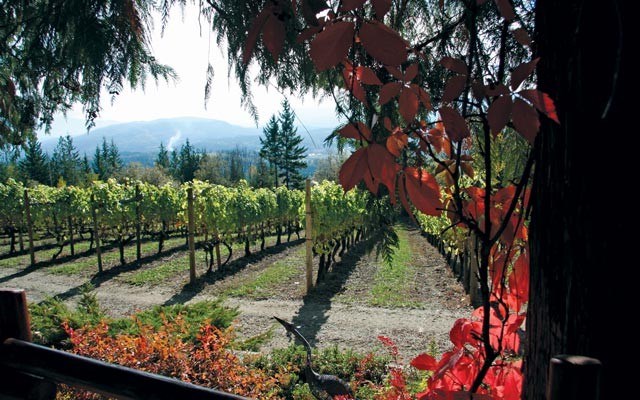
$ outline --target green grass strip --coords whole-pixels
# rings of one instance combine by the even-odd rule
[[[412,263],[412,250],[408,241],[407,231],[402,226],[396,226],[396,230],[399,238],[399,246],[395,251],[391,263],[382,262],[374,277],[374,282],[371,292],[370,304],[374,306],[394,308],[397,307],[419,307],[419,303],[410,299],[410,292],[413,282],[414,271],[418,267]]]
[[[304,248],[285,258],[277,261],[276,261],[253,277],[248,277],[248,279],[241,283],[237,287],[227,290],[224,294],[237,297],[247,297],[256,299],[261,298],[267,298],[276,294],[277,289],[280,284],[300,275],[298,267],[303,262],[304,252]]]

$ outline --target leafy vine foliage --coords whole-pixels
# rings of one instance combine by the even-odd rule
[[[529,194],[528,181],[534,164],[531,155],[521,161],[520,174],[505,180],[494,165],[500,141],[520,141],[520,148],[534,143],[542,117],[559,123],[552,99],[529,83],[538,61],[531,49],[531,4],[524,2],[474,0],[431,3],[422,5],[409,1],[376,0],[310,1],[268,0],[248,26],[239,65],[247,65],[255,53],[265,76],[272,74],[271,63],[290,63],[301,51],[307,53],[323,86],[336,100],[337,109],[348,121],[336,134],[356,149],[340,170],[340,182],[346,191],[362,183],[374,194],[388,193],[393,204],[398,201],[411,214],[422,214],[421,220],[446,217],[448,228],[477,239],[476,253],[482,305],[467,319],[457,320],[450,334],[453,347],[438,360],[424,353],[411,361],[414,367],[432,372],[427,389],[416,396],[421,399],[467,398],[459,392],[476,393],[473,398],[519,399],[522,388],[520,336],[528,294],[529,264],[526,215]]]

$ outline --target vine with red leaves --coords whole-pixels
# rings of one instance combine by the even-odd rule
[[[343,138],[352,140],[356,149],[340,170],[339,179],[345,191],[363,182],[372,193],[388,192],[393,203],[398,200],[411,215],[415,210],[434,217],[446,213],[452,226],[465,230],[477,238],[478,279],[481,293],[481,305],[470,318],[457,320],[449,334],[454,347],[438,360],[427,354],[418,355],[411,363],[415,368],[431,372],[426,391],[417,395],[417,399],[518,399],[522,390],[521,331],[526,314],[523,307],[528,298],[529,263],[526,216],[529,192],[528,185],[533,165],[533,156],[530,151],[519,178],[504,186],[496,181],[492,161],[496,155],[491,145],[504,131],[515,131],[530,145],[534,143],[540,124],[540,115],[559,123],[552,98],[525,82],[534,72],[538,59],[520,63],[509,73],[506,67],[508,43],[516,42],[531,56],[531,40],[516,8],[510,0],[463,0],[456,2],[461,16],[443,28],[439,36],[411,44],[402,35],[402,26],[393,27],[386,15],[408,5],[406,1],[379,0],[303,1],[270,0],[253,22],[244,46],[243,63],[248,63],[261,35],[263,44],[276,62],[285,48],[286,30],[283,15],[296,15],[301,11],[305,25],[296,39],[305,46],[318,74],[336,72],[343,78],[337,89],[348,93],[351,105],[365,112],[345,114],[349,122],[336,132]],[[456,57],[446,56],[434,60],[426,50],[433,41],[443,39],[455,29],[460,29],[466,39]],[[484,42],[478,24],[480,17],[494,12],[498,20],[499,42],[492,54],[480,54]],[[424,64],[437,61],[442,68],[442,75],[447,77],[441,92],[429,88],[423,75]],[[402,399],[406,393],[399,391],[387,398]],[[401,373],[397,376],[396,383],[401,384]],[[444,14],[444,1],[439,2]]]

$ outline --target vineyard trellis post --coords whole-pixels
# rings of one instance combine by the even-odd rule
[[[305,233],[306,255],[305,263],[306,265],[306,289],[308,294],[313,286],[312,269],[312,263],[313,259],[312,248],[313,244],[312,229],[312,219],[311,196],[311,180],[306,178],[305,193]]]
[[[219,232],[217,228],[216,227],[214,231],[215,239],[215,250],[217,267],[218,269],[221,267],[221,263],[220,242],[220,237]]]
[[[549,377],[547,385],[547,394],[546,398],[549,400],[598,400],[600,397],[600,391],[602,368],[602,363],[597,359],[589,357],[573,355],[557,355],[552,357],[549,367]]]
[[[196,280],[195,250],[194,235],[195,228],[194,213],[194,195],[193,188],[191,185],[187,190],[187,200],[188,222],[188,238],[189,260],[190,283],[194,284]]]
[[[73,257],[75,254],[75,248],[73,226],[72,216],[68,215],[68,224],[70,240],[70,252]]]
[[[135,209],[136,219],[135,224],[136,246],[136,259],[139,263],[141,259],[141,221],[140,202],[141,198],[140,193],[140,188],[139,184],[136,184],[135,189]]]
[[[98,225],[96,210],[96,205],[95,196],[92,192],[90,204],[91,206],[91,213],[93,224],[93,231],[96,248],[96,253],[98,264],[98,270],[101,274],[103,271],[101,252],[101,246]]]
[[[30,260],[31,266],[34,266],[36,262],[34,245],[33,232],[33,227],[30,209],[30,202],[28,193],[28,189],[24,189],[24,204],[27,226],[28,234],[29,248]]]

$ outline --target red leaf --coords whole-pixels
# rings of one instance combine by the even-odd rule
[[[416,84],[411,84],[410,86],[412,90],[416,93],[420,101],[427,110],[431,110],[432,107],[430,97],[428,93],[422,88]]]
[[[340,169],[339,174],[339,180],[344,190],[347,191],[351,189],[360,182],[368,171],[367,148],[360,148],[349,157],[344,163]]]
[[[380,91],[379,104],[384,105],[399,94],[402,88],[402,83],[398,82],[392,82],[386,84],[382,87]]]
[[[464,348],[459,348],[459,349],[451,351],[444,353],[438,365],[437,369],[431,379],[433,380],[437,380],[439,379],[458,362],[464,353]]]
[[[450,78],[445,87],[445,88],[442,100],[444,102],[450,102],[457,98],[461,94],[464,89],[466,85],[466,81],[467,77],[464,75],[454,76]]]
[[[419,68],[418,69],[418,64],[411,64],[406,68],[404,76],[404,81],[408,83],[410,82],[417,76]]]
[[[316,67],[320,71],[324,71],[336,65],[346,57],[348,51],[352,44],[355,29],[353,22],[336,22],[326,27],[323,31],[319,33],[311,43],[310,49],[309,53]]]
[[[393,66],[387,66],[385,67],[390,74],[397,79],[401,81],[404,81],[404,75],[401,70],[397,67]]]
[[[458,73],[462,75],[468,75],[468,69],[465,63],[461,60],[450,57],[444,57],[440,60],[440,64],[449,70]]]
[[[339,135],[345,138],[350,138],[359,140],[363,138],[368,141],[371,141],[372,137],[371,136],[371,132],[367,126],[361,122],[357,122],[356,125],[350,123],[346,125],[338,131]]]
[[[382,19],[390,9],[392,4],[392,0],[371,0],[376,16],[378,19]]]
[[[301,4],[302,6],[302,13],[306,23],[310,25],[314,26],[318,25],[318,20],[316,16],[319,13],[329,8],[325,0],[303,0]]]
[[[379,185],[376,181],[374,177],[372,175],[370,171],[366,171],[364,175],[364,180],[367,187],[369,191],[373,194],[377,194]]]
[[[492,87],[490,86],[485,86],[485,91],[486,95],[493,97],[495,96],[506,95],[510,94],[510,92],[508,88],[503,84],[499,84]]]
[[[282,22],[274,14],[270,14],[264,25],[263,32],[263,40],[266,48],[268,49],[275,61],[277,61],[285,40],[285,28]]]
[[[501,15],[506,21],[510,21],[514,19],[515,17],[514,11],[512,6],[509,0],[495,0],[495,2]]]
[[[435,154],[442,152],[444,144],[444,132],[437,128],[435,128],[428,131],[427,138],[429,142],[434,148]]]
[[[322,27],[318,26],[312,26],[310,27],[305,29],[300,33],[296,39],[297,43],[301,44],[312,38],[313,36],[322,30]]]
[[[540,126],[539,118],[535,110],[521,99],[516,98],[513,105],[512,120],[516,130],[524,137],[525,137],[531,145],[534,141]]]
[[[417,96],[414,91],[404,87],[400,94],[399,101],[399,112],[403,118],[408,124],[412,122],[416,115],[418,110],[419,104],[419,100]]]
[[[502,131],[502,130],[510,120],[512,107],[512,100],[510,95],[506,95],[499,97],[491,103],[487,113],[487,117],[489,125],[493,134],[496,135]]]
[[[523,90],[517,93],[527,100],[531,102],[538,111],[544,114],[549,118],[559,124],[560,122],[556,110],[554,102],[548,94],[538,90],[533,89],[531,90]]]
[[[419,370],[428,371],[434,371],[437,366],[437,362],[434,357],[426,353],[422,353],[413,359],[410,363],[410,365]]]
[[[340,10],[344,12],[346,12],[354,10],[360,7],[364,4],[366,0],[342,0],[342,4]]]
[[[270,15],[270,9],[264,9],[257,15],[250,28],[246,38],[245,43],[243,50],[243,63],[246,64],[249,62],[252,53],[254,49],[260,32],[267,19]]]
[[[530,36],[527,31],[523,28],[520,27],[511,32],[517,42],[524,46],[530,46],[532,42],[532,40]]]
[[[357,68],[357,75],[360,80],[365,84],[370,85],[382,85],[382,83],[372,69],[368,67],[362,67],[362,66]]]
[[[367,106],[367,102],[366,93],[359,80],[352,77],[342,75],[345,81],[345,85],[352,95],[356,98],[366,106]]]
[[[379,181],[387,187],[389,191],[395,193],[395,189],[396,175],[398,170],[398,166],[393,156],[389,153],[385,147],[379,144],[373,144],[367,147],[369,168],[374,178]]]
[[[479,100],[483,99],[486,95],[486,90],[485,86],[482,82],[478,81],[473,81],[471,85],[474,97]]]
[[[392,132],[394,131],[390,118],[385,116],[383,120],[383,125],[387,131]]]
[[[439,111],[446,130],[447,135],[454,141],[458,142],[465,138],[470,136],[470,131],[464,119],[457,111],[452,108],[448,106],[443,106],[445,107],[441,107]]]
[[[373,22],[366,22],[361,26],[359,34],[361,42],[367,52],[377,60],[386,65],[399,65],[403,63],[407,60],[407,47],[406,43],[398,33],[380,22],[375,21]]]
[[[404,170],[407,193],[413,204],[418,210],[427,215],[439,216],[442,212],[442,203],[440,199],[440,188],[435,178],[427,172],[413,167],[406,167]]]
[[[511,78],[511,83],[510,85],[512,90],[516,90],[527,77],[532,74],[535,69],[536,65],[540,58],[537,58],[527,63],[523,63],[516,67],[512,73]]]
[[[398,131],[388,137],[386,141],[386,146],[388,151],[395,156],[398,157],[400,156],[401,152],[408,143],[408,136],[402,131],[398,130]]]

